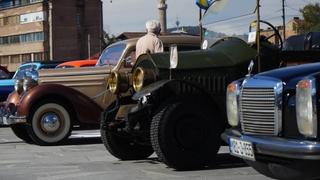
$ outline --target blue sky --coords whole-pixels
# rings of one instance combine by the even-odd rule
[[[145,31],[144,25],[145,21],[152,19],[158,19],[158,11],[157,7],[159,0],[112,0],[112,4],[109,0],[103,0],[104,22],[104,30],[111,34],[117,35],[125,31]],[[167,12],[167,27],[175,27],[175,22],[178,18],[181,26],[190,25],[195,26],[199,24],[198,17],[199,19],[199,8],[195,5],[194,0],[167,0],[168,7]],[[287,14],[291,16],[286,19],[288,19],[299,14],[298,9],[303,7],[305,4],[310,3],[320,2],[320,0],[286,0]],[[281,0],[261,0],[262,2],[267,4],[263,7],[265,11],[270,12],[274,14],[280,13],[282,7],[278,7]],[[243,5],[245,6],[245,2]],[[272,18],[271,16],[268,18]]]

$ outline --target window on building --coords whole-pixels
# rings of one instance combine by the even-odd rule
[[[43,61],[45,57],[44,58],[44,53],[42,52],[40,53],[34,53],[34,61]]]
[[[0,56],[0,63],[3,64],[9,64],[9,56]]]
[[[9,39],[9,44],[21,43],[20,42],[20,36],[18,35],[14,35],[16,36],[10,36]]]
[[[20,59],[20,55],[12,55],[11,58],[10,62],[13,63],[18,64],[16,63],[21,63]]]
[[[4,37],[0,37],[0,45],[14,44],[21,43],[33,42],[44,41],[44,33],[42,32],[35,32],[37,33],[32,33],[17,35]]]
[[[22,62],[30,62],[31,60],[31,54],[22,54]]]

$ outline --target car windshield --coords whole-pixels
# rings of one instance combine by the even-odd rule
[[[13,79],[23,79],[27,73],[28,72],[36,71],[37,70],[37,66],[34,64],[29,64],[31,65],[26,65],[22,66],[19,68],[18,69],[14,76],[13,75]]]
[[[237,37],[242,39],[248,43],[249,31],[256,31],[256,26],[250,27],[257,18],[256,15],[256,0],[216,0],[207,10],[203,16],[201,22],[203,26],[204,30],[204,38],[208,43],[208,47],[221,38],[228,36]],[[267,21],[277,28],[283,25],[282,20],[282,1],[276,0],[260,0],[260,10],[261,20]],[[292,0],[294,1],[285,1],[286,23],[288,27],[288,23],[296,18],[302,18],[302,15],[300,11],[309,2],[305,1]],[[265,25],[266,24],[261,23],[261,30],[270,30],[270,27]]]
[[[117,45],[112,45],[106,48],[101,55],[96,65],[99,66],[109,65],[116,66],[121,57],[126,47],[126,44],[115,44]]]
[[[248,40],[247,39],[248,28],[250,24],[255,18],[254,14],[256,7],[256,0],[215,0],[209,8],[204,15],[202,19],[202,24],[205,30],[204,35],[205,40],[207,40],[210,45],[219,39],[226,36],[235,36],[240,38],[244,40]],[[242,6],[245,4],[247,6]]]

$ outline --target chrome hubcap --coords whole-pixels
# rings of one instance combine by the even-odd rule
[[[46,113],[48,114],[44,114],[42,118],[41,123],[42,128],[44,131],[49,133],[54,132],[58,130],[60,126],[60,121],[59,116],[54,113]]]

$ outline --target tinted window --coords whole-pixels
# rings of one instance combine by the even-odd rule
[[[122,54],[125,49],[126,45],[124,44],[118,44],[106,48],[103,52],[98,61],[97,65],[101,66],[104,65],[116,65],[120,59],[120,58]]]

